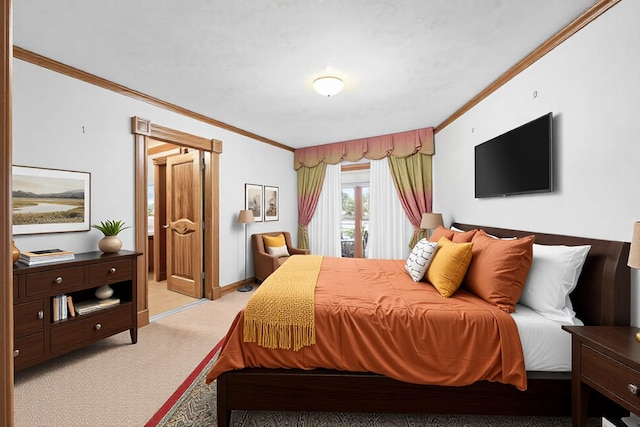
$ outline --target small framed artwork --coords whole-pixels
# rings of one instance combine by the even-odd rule
[[[262,185],[249,184],[245,184],[245,209],[253,212],[255,222],[262,222],[263,218],[262,205],[263,189]]]
[[[79,231],[90,231],[90,173],[84,172],[21,166],[12,166],[12,219],[14,235]]]
[[[264,217],[265,221],[278,221],[279,217],[279,191],[278,187],[268,186],[264,185]]]

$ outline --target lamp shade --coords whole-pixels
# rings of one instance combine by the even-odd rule
[[[434,229],[439,226],[443,226],[443,219],[441,213],[423,213],[420,225],[420,229]]]
[[[631,241],[630,252],[627,265],[635,269],[640,269],[640,221],[636,221],[634,224],[632,240]]]
[[[332,76],[325,76],[314,80],[313,85],[314,90],[320,94],[329,97],[335,95],[340,92],[344,88],[344,84],[342,80],[336,77]]]
[[[253,211],[249,210],[240,210],[238,216],[238,223],[244,223],[242,224],[250,223],[254,223],[255,221],[254,214],[253,216]]]

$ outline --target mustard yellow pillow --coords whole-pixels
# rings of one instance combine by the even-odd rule
[[[276,235],[278,236],[273,236],[263,235],[263,240],[267,250],[269,254],[277,257],[290,256],[290,255],[287,249],[285,238],[283,234]]]
[[[454,294],[462,282],[471,261],[473,243],[455,243],[445,237],[441,237],[438,241],[438,248],[434,257],[426,273],[426,278],[438,291],[443,296],[447,298]]]

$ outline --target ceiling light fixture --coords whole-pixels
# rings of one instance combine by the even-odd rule
[[[313,81],[313,87],[315,91],[322,95],[329,97],[335,95],[340,92],[344,88],[344,84],[342,80],[336,77],[332,76],[324,76],[317,79]]]

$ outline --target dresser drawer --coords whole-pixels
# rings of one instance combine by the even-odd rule
[[[81,288],[84,284],[84,267],[74,267],[72,268],[62,268],[36,273],[31,273],[26,275],[26,295],[31,296],[49,293],[56,293],[58,288],[63,293],[72,289]]]
[[[629,384],[640,387],[640,372],[622,364],[609,357],[586,346],[582,346],[582,376],[589,379],[612,394],[623,400],[634,408],[636,413],[640,411],[640,397],[629,390]]]
[[[126,280],[131,278],[133,271],[132,262],[129,260],[120,260],[122,261],[117,261],[94,264],[90,266],[89,277],[89,281],[93,284],[101,282],[114,283],[122,280]]]
[[[40,332],[35,334],[20,338],[15,339],[14,344],[14,363],[16,367],[25,364],[41,357],[44,355],[44,333]]]
[[[98,312],[84,315],[69,319],[63,324],[56,325],[50,329],[51,354],[71,350],[76,347],[80,347],[88,343],[114,334],[129,329],[133,327],[132,316],[132,303],[124,303],[115,308],[108,308]]]
[[[44,300],[38,300],[30,302],[24,303],[14,305],[14,332],[16,339],[37,332],[43,331],[44,327]]]

